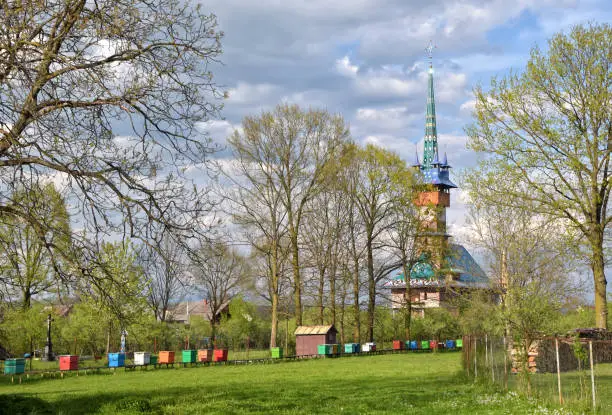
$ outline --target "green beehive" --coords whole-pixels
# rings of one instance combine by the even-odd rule
[[[463,343],[462,339],[457,339],[456,342],[456,348],[462,348],[463,344]]]
[[[197,359],[197,350],[183,350],[182,353],[182,362],[185,363],[195,363]]]
[[[320,344],[322,345],[318,345],[318,354],[321,355],[327,355],[331,354],[331,345],[325,344]]]
[[[271,354],[272,358],[283,358],[283,348],[279,347],[274,347],[272,348],[271,349]]]
[[[25,359],[21,358],[16,358],[18,359],[6,359],[5,362],[4,370],[4,374],[20,374],[24,373],[25,369]]]
[[[430,347],[429,341],[425,340],[424,340],[422,341],[421,342],[421,349],[426,350],[424,349],[429,349]]]
[[[150,362],[148,362],[152,365],[156,365],[158,362],[158,356],[156,355],[151,355],[150,358]]]

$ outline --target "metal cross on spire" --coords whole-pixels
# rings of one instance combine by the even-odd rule
[[[432,66],[433,56],[433,50],[438,47],[432,42],[434,41],[430,40],[429,44],[425,49],[427,53],[430,64],[430,68]]]

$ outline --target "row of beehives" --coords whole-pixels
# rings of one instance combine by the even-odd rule
[[[134,366],[144,366],[162,364],[186,363],[209,362],[216,362],[227,361],[228,353],[227,349],[205,349],[201,350],[183,350],[181,356],[181,362],[175,361],[175,351],[160,351],[158,355],[154,355],[149,352],[134,352],[134,357],[133,362]],[[59,358],[59,369],[63,371],[78,370],[79,357],[76,355],[61,355]],[[108,353],[108,367],[112,368],[125,367],[125,353]],[[24,364],[19,367],[22,371],[10,373],[23,373]],[[25,360],[23,359],[12,359],[15,360]]]
[[[421,350],[444,349],[452,350],[455,349],[461,349],[463,346],[463,339],[458,339],[456,340],[437,341],[433,340],[422,340],[424,341],[409,340],[404,342],[400,340],[393,340],[393,350]]]

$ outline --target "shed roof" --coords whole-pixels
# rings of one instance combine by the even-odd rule
[[[295,331],[294,335],[320,335],[329,333],[331,331],[338,332],[333,325],[316,325],[314,326],[298,326]]]

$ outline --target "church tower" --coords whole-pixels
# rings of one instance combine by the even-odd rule
[[[417,153],[413,167],[420,170],[423,180],[423,188],[419,193],[415,204],[421,208],[422,218],[419,235],[419,244],[421,252],[429,256],[431,264],[439,271],[445,268],[443,261],[448,245],[448,237],[446,223],[446,210],[450,205],[450,189],[458,187],[450,181],[449,172],[450,167],[448,163],[446,153],[441,161],[439,157],[433,72],[432,55],[434,45],[430,45],[427,49],[429,57],[428,84],[426,110],[424,145],[423,156],[423,164],[419,162]]]
[[[457,187],[450,179],[449,173],[450,167],[446,154],[440,159],[438,144],[434,87],[434,74],[432,60],[433,45],[427,47],[429,62],[424,147],[421,163],[417,152],[412,167],[420,173],[421,180],[415,202],[420,211],[420,220],[416,243],[416,261],[412,266],[407,276],[400,270],[385,283],[385,287],[391,290],[391,306],[395,310],[405,307],[407,298],[411,306],[412,313],[416,315],[424,315],[426,308],[453,307],[451,299],[462,293],[477,290],[488,290],[490,286],[487,276],[464,246],[449,241],[451,236],[447,233],[446,212],[450,205],[450,190]]]

